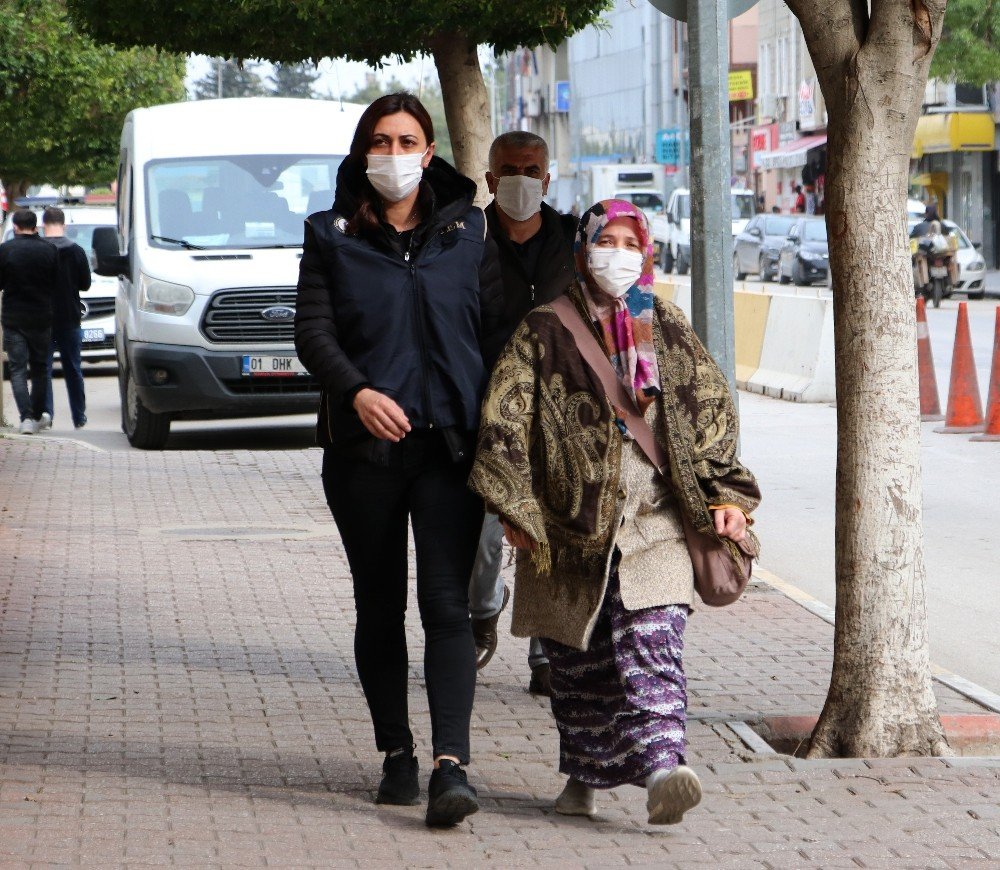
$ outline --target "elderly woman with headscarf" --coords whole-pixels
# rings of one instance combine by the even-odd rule
[[[579,316],[590,326],[632,398],[670,457],[669,480],[659,473],[625,427],[623,410],[611,404],[596,373],[582,360],[573,337],[549,305],[538,306],[520,324],[495,367],[484,401],[478,448],[470,485],[502,519],[510,543],[517,548],[512,630],[516,636],[539,636],[552,666],[552,707],[560,737],[560,771],[569,778],[554,807],[562,814],[591,816],[596,812],[595,790],[630,784],[646,787],[650,824],[674,824],[701,800],[699,777],[685,763],[686,685],[682,659],[683,634],[693,598],[693,571],[682,526],[682,513],[703,533],[739,541],[749,534],[748,517],[760,500],[755,478],[737,461],[738,420],[727,382],[677,307],[654,296],[650,235],[643,211],[624,201],[599,202],[581,216],[576,243],[577,283],[567,292]]]

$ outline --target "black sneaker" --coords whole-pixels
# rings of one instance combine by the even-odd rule
[[[468,784],[466,772],[457,764],[447,759],[442,759],[439,767],[433,770],[428,787],[428,805],[425,823],[429,826],[454,826],[470,815],[479,810],[478,796],[475,788]]]
[[[418,761],[412,747],[398,749],[388,753],[383,763],[383,775],[375,801],[378,804],[385,804],[411,806],[419,803]]]

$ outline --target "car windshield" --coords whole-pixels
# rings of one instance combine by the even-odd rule
[[[733,220],[745,220],[754,216],[755,212],[754,197],[750,194],[731,194],[732,205],[731,207]]]
[[[176,159],[151,162],[146,168],[149,235],[153,244],[169,247],[179,244],[208,248],[261,248],[302,245],[303,221],[311,212],[331,208],[337,171],[344,156],[324,155],[251,155]]]
[[[624,192],[617,194],[616,198],[623,199],[632,203],[641,210],[651,213],[658,214],[663,211],[663,199],[658,194],[647,192]]]
[[[65,237],[77,244],[89,253],[92,249],[92,240],[94,231],[100,226],[110,226],[114,227],[115,223],[105,224],[83,224],[69,223],[65,225]]]
[[[803,238],[807,241],[827,241],[827,229],[825,221],[817,220],[813,221],[808,221],[804,223]]]
[[[962,249],[971,247],[971,243],[961,229],[957,225],[945,220],[942,224],[942,228],[947,235],[957,238],[957,248]]]
[[[795,218],[789,217],[768,217],[765,223],[765,235],[770,236],[786,236],[794,223]]]

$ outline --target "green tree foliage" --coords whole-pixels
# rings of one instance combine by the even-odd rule
[[[231,59],[212,58],[210,70],[200,79],[194,83],[194,99],[217,99],[220,95],[224,98],[262,96],[267,93],[263,80],[257,72],[258,64]]]
[[[942,35],[932,62],[931,76],[978,86],[1000,79],[1000,0],[948,0]]]
[[[214,0],[190,0],[181,4],[170,0],[145,0],[138,15],[133,0],[67,0],[70,7],[97,38],[124,45],[155,45],[176,51],[292,62],[341,56],[378,66],[384,57],[412,58],[443,37],[457,33],[476,44],[488,44],[503,52],[521,45],[558,44],[573,32],[594,22],[599,14],[612,5],[611,0],[525,0],[446,2],[439,0],[410,0],[406,4],[352,0],[242,0],[238,3],[219,3]]]
[[[277,97],[304,98],[313,98],[317,97],[312,87],[319,77],[319,73],[313,64],[304,63],[281,63],[275,64],[272,74],[266,78],[270,94]]]
[[[74,27],[61,0],[9,0],[0,4],[0,143],[0,176],[14,195],[22,193],[30,183],[78,184],[107,183],[114,177],[122,123],[127,112],[139,106],[184,99],[184,59],[150,48],[119,50],[97,43]]]
[[[277,62],[296,62],[341,56],[377,66],[388,56],[408,60],[420,53],[431,53],[438,69],[457,169],[480,179],[485,166],[490,130],[488,98],[476,51],[478,45],[487,44],[502,52],[523,45],[558,44],[572,33],[594,22],[613,0],[411,0],[403,4],[368,0],[241,0],[237,3],[219,3],[214,0],[146,0],[137,15],[134,0],[65,0],[97,38],[123,45],[155,45],[172,50],[204,54],[261,58]],[[480,199],[486,199],[480,182]]]

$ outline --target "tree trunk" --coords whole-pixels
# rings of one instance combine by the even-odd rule
[[[432,52],[439,76],[445,112],[452,145],[456,168],[463,174],[475,181],[478,187],[476,204],[483,206],[490,200],[484,176],[488,166],[488,152],[492,137],[491,119],[488,94],[478,59],[477,46],[462,34],[448,34],[437,37],[432,46]]]
[[[910,152],[928,68],[943,11],[941,4],[932,39],[922,39],[929,14],[921,0],[873,0],[871,5],[844,0],[792,0],[821,80],[829,114],[825,200],[833,282],[838,433],[836,501],[836,619],[833,672],[827,700],[811,740],[809,756],[882,757],[949,754],[933,694],[929,660],[922,539],[922,503],[914,293],[904,215]]]

